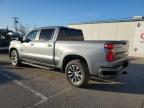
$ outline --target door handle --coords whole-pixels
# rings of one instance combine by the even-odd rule
[[[53,45],[49,44],[46,46],[50,47]]]
[[[32,43],[29,45],[34,46],[34,44]]]

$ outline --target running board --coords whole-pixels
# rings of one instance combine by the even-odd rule
[[[54,69],[56,68],[54,68],[45,66],[41,66],[36,64],[33,64],[28,62],[22,61],[22,64],[30,65],[36,67],[49,70]]]

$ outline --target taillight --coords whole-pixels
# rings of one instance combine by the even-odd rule
[[[113,44],[106,44],[103,46],[107,49],[113,49]]]
[[[111,49],[109,52],[108,50],[106,57],[107,61],[112,62],[114,61],[114,53]]]
[[[105,43],[104,48],[108,49],[106,56],[106,60],[109,62],[113,62],[114,60],[114,55],[115,57],[113,44],[106,44]]]

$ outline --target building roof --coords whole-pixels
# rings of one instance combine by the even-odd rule
[[[140,21],[144,21],[144,17],[141,18],[143,19],[134,19],[130,18],[126,19],[116,19],[104,20],[90,21],[77,23],[72,23],[68,25],[76,25],[89,24],[93,24],[106,23],[112,23],[125,22],[133,22]]]

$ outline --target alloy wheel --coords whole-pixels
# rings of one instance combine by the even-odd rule
[[[80,67],[77,65],[73,64],[69,66],[67,70],[67,74],[68,78],[74,85],[78,85],[82,82],[83,78],[82,71]]]

